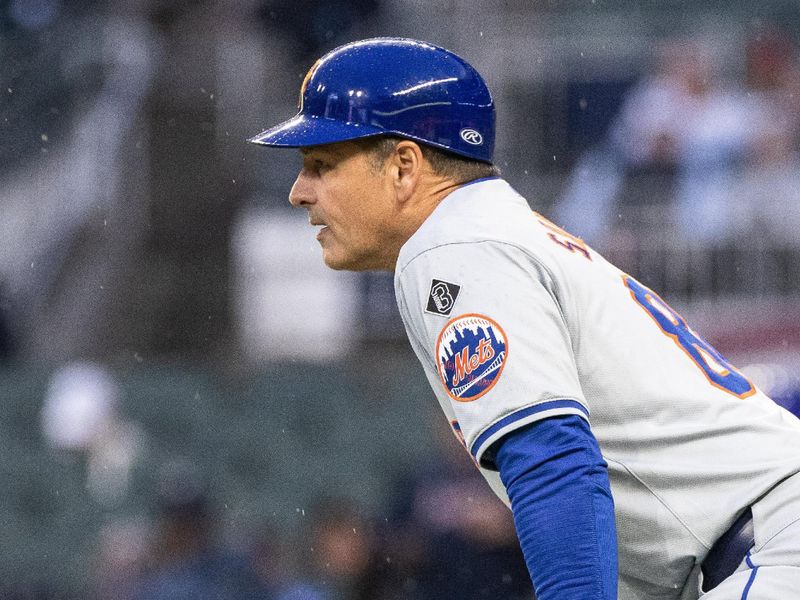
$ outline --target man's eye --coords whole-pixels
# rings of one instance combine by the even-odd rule
[[[326,172],[332,169],[334,165],[331,161],[325,158],[317,158],[306,156],[304,162],[304,168],[308,170],[309,172],[318,174]]]

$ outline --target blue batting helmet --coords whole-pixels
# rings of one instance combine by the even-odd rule
[[[295,117],[254,137],[250,141],[260,145],[283,147],[305,147],[379,135],[393,135],[414,140],[474,159],[491,163],[494,149],[495,115],[492,97],[483,79],[471,65],[453,53],[428,43],[405,38],[374,38],[347,44],[335,49],[324,56],[310,69],[301,86],[299,112]]]

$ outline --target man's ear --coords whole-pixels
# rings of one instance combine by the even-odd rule
[[[404,203],[412,196],[418,185],[423,171],[424,158],[420,147],[416,142],[409,140],[401,140],[396,145],[392,156],[394,181],[393,182],[399,200]]]

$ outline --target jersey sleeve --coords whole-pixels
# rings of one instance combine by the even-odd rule
[[[580,387],[569,331],[558,303],[558,282],[540,261],[516,246],[500,242],[488,241],[450,244],[429,249],[410,260],[396,275],[398,304],[412,345],[441,404],[457,423],[468,449],[481,466],[496,470],[492,457],[486,452],[495,441],[517,428],[551,416],[573,414],[588,419],[589,410]]]
[[[611,600],[617,598],[617,547],[614,508],[606,464],[595,439],[586,422],[576,415],[546,419],[511,432],[496,444],[496,462],[504,485],[509,495],[520,544],[539,600],[566,598],[573,600]]]

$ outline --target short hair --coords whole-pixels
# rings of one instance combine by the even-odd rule
[[[429,162],[434,173],[438,175],[445,176],[460,184],[482,178],[500,176],[500,169],[493,164],[462,156],[425,143],[412,140],[418,143],[425,159]],[[374,136],[356,140],[363,150],[373,155],[375,168],[380,168],[393,151],[397,143],[405,138],[390,136]]]

